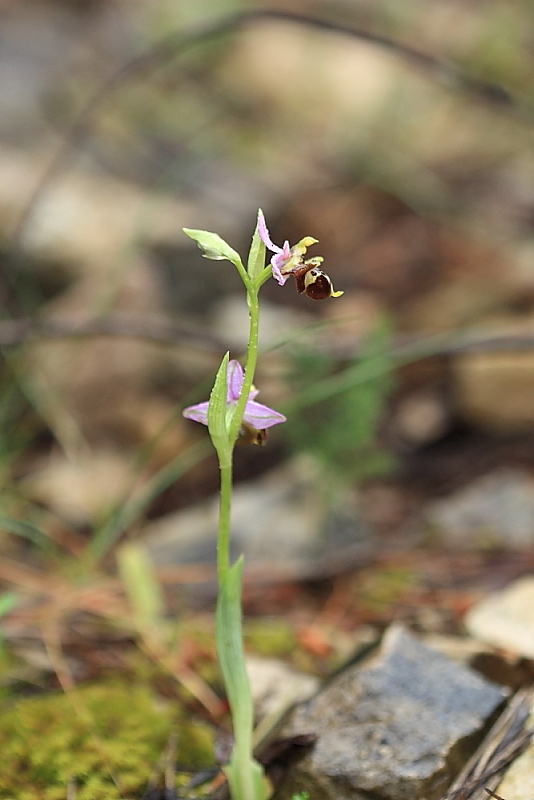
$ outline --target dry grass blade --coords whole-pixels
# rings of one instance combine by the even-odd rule
[[[488,784],[491,791],[497,786],[502,772],[528,745],[534,733],[534,729],[524,727],[529,715],[532,693],[522,688],[513,696],[479,747],[444,795],[440,800],[482,800],[487,797]]]
[[[499,795],[486,787],[485,790],[490,796],[496,798],[496,800],[504,800],[504,798],[503,798]]]
[[[171,732],[168,739],[167,744],[147,783],[146,787],[141,800],[153,800],[178,797],[174,791],[174,783],[177,741],[177,737],[175,732]],[[163,776],[164,782],[164,788],[159,788],[159,782],[160,776]]]
[[[226,710],[226,703],[219,698],[206,681],[193,670],[184,664],[176,662],[176,658],[156,636],[151,636],[146,632],[140,634],[139,644],[142,650],[166,672],[173,676],[187,691],[201,703],[215,720],[219,720]]]

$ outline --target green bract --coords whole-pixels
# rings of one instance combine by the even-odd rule
[[[184,233],[194,240],[203,252],[204,257],[213,260],[228,260],[235,266],[246,288],[249,289],[250,280],[238,253],[217,234],[212,232],[202,230],[183,228]]]
[[[247,266],[247,270],[250,277],[254,282],[265,270],[265,254],[266,248],[259,236],[257,227],[254,232],[248,257]],[[268,269],[265,280],[269,277],[270,273]]]
[[[210,396],[207,417],[209,433],[218,456],[219,460],[225,463],[229,461],[233,447],[229,440],[229,421],[227,417],[227,372],[229,357],[228,351],[221,361]]]
[[[242,266],[241,258],[235,250],[217,234],[212,232],[202,230],[183,228],[184,233],[196,242],[206,258],[213,260],[227,260],[236,265]]]

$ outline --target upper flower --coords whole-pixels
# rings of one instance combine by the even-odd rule
[[[267,249],[274,253],[271,261],[272,275],[283,286],[290,274],[294,276],[298,292],[305,292],[314,299],[323,299],[327,297],[337,297],[344,293],[334,291],[330,278],[318,268],[323,261],[322,257],[317,257],[303,261],[308,247],[319,241],[312,237],[305,237],[291,248],[287,240],[281,248],[272,242],[266,225],[263,213],[260,208],[258,212],[257,231],[260,239]],[[317,288],[311,285],[318,282]]]
[[[283,247],[279,247],[272,242],[266,225],[263,213],[260,208],[258,212],[258,221],[257,226],[258,234],[262,242],[269,250],[275,254],[271,259],[271,263],[273,275],[280,285],[284,285],[289,275],[297,268],[301,268],[307,248],[318,241],[312,237],[305,237],[292,247],[290,247],[289,242],[285,241]]]
[[[287,420],[283,415],[255,401],[258,391],[253,387],[249,394],[245,407],[242,421],[243,425],[256,431],[261,431]],[[228,411],[234,409],[238,401],[243,381],[243,369],[237,360],[229,360],[226,375],[226,403]],[[208,425],[208,401],[188,407],[181,413],[186,418]]]

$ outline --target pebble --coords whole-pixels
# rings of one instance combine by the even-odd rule
[[[464,623],[471,636],[497,647],[510,651],[519,656],[534,658],[534,577],[526,576],[515,581],[501,592],[491,594],[471,608],[465,617]]]
[[[524,548],[534,545],[534,479],[526,472],[504,468],[486,475],[451,495],[428,505],[425,514],[427,520],[442,541],[450,547],[489,547],[500,546],[514,548]]]

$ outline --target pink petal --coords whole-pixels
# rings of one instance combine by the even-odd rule
[[[185,408],[182,412],[182,416],[186,418],[200,423],[206,425],[208,424],[207,413],[208,415],[208,401],[202,403]]]
[[[230,360],[227,369],[227,405],[238,400],[243,380],[243,369],[237,360]]]
[[[271,261],[272,275],[277,281],[280,285],[284,285],[289,275],[282,275],[280,268],[276,259],[280,256],[274,256]],[[282,264],[285,262],[282,260]]]
[[[243,416],[243,421],[256,430],[262,430],[286,421],[286,418],[281,414],[265,406],[254,401],[248,400],[245,408],[245,412]]]
[[[287,279],[288,275],[284,275],[281,270],[286,264],[286,263],[291,256],[291,250],[288,242],[286,241],[283,248],[279,252],[272,257],[271,262],[272,271],[273,275],[280,285],[284,285]]]
[[[262,242],[269,250],[273,252],[278,253],[282,252],[282,249],[273,243],[270,237],[268,230],[266,226],[265,219],[261,208],[258,212],[257,229],[259,237]]]

